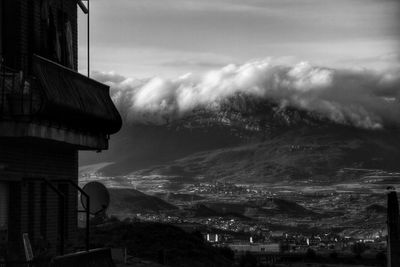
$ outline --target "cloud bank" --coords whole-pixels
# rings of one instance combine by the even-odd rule
[[[199,107],[217,109],[222,101],[237,94],[243,94],[279,103],[282,107],[289,106],[317,113],[338,123],[353,125],[362,128],[376,129],[388,126],[400,125],[400,75],[398,70],[379,72],[366,69],[337,69],[312,65],[307,62],[283,63],[280,59],[268,59],[251,61],[241,65],[228,65],[218,70],[211,71],[201,76],[187,74],[175,79],[165,79],[158,77],[141,80],[122,77],[113,73],[95,73],[94,78],[111,86],[111,93],[113,99],[126,121],[133,123],[148,123],[161,124],[186,115],[194,109]]]

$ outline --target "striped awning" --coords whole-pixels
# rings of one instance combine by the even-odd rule
[[[109,134],[115,133],[122,127],[122,120],[109,94],[109,87],[101,83],[91,79],[63,66],[39,56],[33,56],[33,74],[38,80],[44,103],[40,116],[50,119],[52,121],[58,121],[75,128]]]

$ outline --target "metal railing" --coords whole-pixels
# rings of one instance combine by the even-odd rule
[[[42,101],[39,92],[37,89],[37,84],[36,78],[31,75],[29,69],[25,63],[29,62],[29,57],[25,55],[17,57],[21,60],[21,69],[17,70],[7,66],[7,62],[4,60],[3,55],[0,55],[0,119],[11,118],[17,116],[22,116],[27,117],[32,116],[40,110]]]

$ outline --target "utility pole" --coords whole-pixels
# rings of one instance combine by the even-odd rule
[[[400,266],[400,228],[399,211],[399,207],[397,195],[396,191],[393,187],[389,187],[388,197],[387,202],[387,225],[388,229],[387,252],[387,267],[396,267]]]

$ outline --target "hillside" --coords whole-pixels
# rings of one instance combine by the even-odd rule
[[[398,136],[390,132],[382,131],[371,132],[346,128],[335,128],[331,127],[293,129],[264,141],[242,144],[235,146],[194,153],[185,157],[162,164],[157,163],[153,166],[135,172],[136,175],[154,174],[185,178],[194,178],[200,176],[207,180],[217,179],[232,182],[271,182],[310,181],[323,183],[347,181],[357,178],[357,174],[343,174],[340,170],[344,168],[354,168],[381,169],[389,171],[394,171],[399,169],[396,159],[400,157],[400,141]]]
[[[366,208],[366,212],[371,213],[382,214],[386,215],[387,213],[387,207],[381,205],[375,204],[373,204],[367,207]]]
[[[216,216],[215,213],[219,214],[223,214],[224,216],[233,215],[240,216],[244,219],[254,218],[256,217],[263,216],[284,215],[292,217],[316,217],[321,215],[306,208],[292,201],[287,200],[278,198],[269,198],[261,202],[256,202],[232,203],[212,202],[202,205],[202,211],[211,211],[214,213],[208,212],[206,216]]]
[[[233,262],[233,255],[232,251],[225,249],[213,247],[205,242],[200,233],[187,233],[181,229],[170,225],[154,223],[133,223],[111,222],[104,225],[93,227],[91,234],[92,247],[112,247],[127,248],[128,254],[143,259],[147,259],[153,261],[164,262],[168,266],[184,267],[185,266],[197,267],[208,266],[232,266]],[[85,239],[83,230],[81,234],[81,240]]]
[[[178,208],[173,205],[168,203],[156,197],[147,195],[138,191],[134,189],[129,189],[109,188],[110,196],[111,200],[110,202],[111,204],[107,212],[110,214],[123,214],[147,212],[148,213],[157,213],[161,211],[174,210]]]
[[[400,169],[396,158],[400,158],[400,132],[395,128],[374,130],[357,128],[344,124],[339,124],[311,112],[307,112],[292,108],[281,108],[276,104],[242,96],[238,96],[223,103],[218,110],[198,109],[180,119],[161,125],[137,124],[126,124],[121,132],[111,138],[110,150],[99,153],[86,152],[81,154],[80,165],[84,166],[97,163],[114,163],[104,165],[99,171],[108,176],[124,175],[133,173],[137,175],[152,174],[189,179],[201,176],[205,178],[241,182],[309,181],[329,182],[333,178],[337,180],[355,178],[341,175],[340,170],[344,168],[360,168],[396,171]]]

